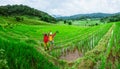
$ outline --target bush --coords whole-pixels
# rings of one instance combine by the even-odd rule
[[[99,23],[94,24],[97,26],[98,24]]]
[[[17,17],[19,16],[15,17],[16,21],[18,21],[19,22],[24,20],[24,18],[22,17]]]
[[[64,23],[65,24],[68,22],[65,20]]]
[[[72,22],[68,22],[69,25],[72,25]]]

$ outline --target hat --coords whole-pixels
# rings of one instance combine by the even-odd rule
[[[52,35],[52,32],[50,32],[50,35]]]

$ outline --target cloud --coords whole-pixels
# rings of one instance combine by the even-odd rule
[[[77,14],[93,13],[99,12],[110,13],[120,12],[120,7],[119,9],[120,4],[120,0],[63,0],[65,1],[61,0],[1,0],[0,3],[0,5],[15,4],[22,4],[27,5],[34,8],[44,11],[52,15],[54,14],[55,15],[60,15],[67,16]]]
[[[107,0],[66,0],[66,2],[62,2],[61,4],[59,3],[58,2],[59,6],[55,8],[51,8],[50,11],[48,8],[49,13],[54,14],[67,16],[77,14],[93,13],[99,12],[110,13],[120,12],[120,7],[119,9],[120,1],[120,0],[111,0],[113,1]]]

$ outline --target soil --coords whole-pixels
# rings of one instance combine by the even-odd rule
[[[79,58],[83,56],[82,52],[79,52],[76,48],[76,50],[72,52],[68,52],[66,55],[62,55],[59,59],[67,60],[68,61],[72,61],[77,59],[78,58]]]

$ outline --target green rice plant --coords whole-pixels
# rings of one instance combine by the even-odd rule
[[[0,69],[9,69],[8,64],[6,57],[5,50],[4,49],[0,49]]]
[[[99,31],[97,31],[97,30],[93,32],[86,35],[80,39],[76,39],[71,41],[67,44],[68,43],[64,44],[61,48],[60,46],[61,52],[62,54],[62,49],[64,49],[69,48],[67,49],[72,50],[73,48],[73,50],[77,47],[79,51],[83,53],[83,54],[88,51],[92,49],[96,46],[99,41],[108,30],[111,26],[113,24],[109,24],[109,25],[104,26],[99,29]],[[55,52],[56,54],[58,53],[56,52]],[[103,30],[104,28],[104,32]],[[94,34],[94,35],[93,36],[93,34]],[[96,38],[96,39],[95,40],[95,38]],[[95,43],[96,43],[96,44],[95,45]],[[59,48],[58,47],[58,49],[59,49]],[[56,50],[57,50],[57,49],[56,48]],[[67,50],[66,49],[66,51],[67,51]],[[60,56],[60,55],[59,54],[59,56]]]
[[[4,49],[6,52],[6,57],[8,61],[8,65],[10,69],[40,69],[38,68],[47,69],[51,68],[54,69],[58,69],[58,67],[53,65],[51,62],[50,63],[46,57],[45,59],[45,55],[44,57],[40,52],[39,54],[35,48],[32,47],[34,46],[29,45],[24,42],[20,42],[19,40],[19,42],[17,41],[15,42],[14,40],[14,42],[10,40],[7,40],[7,38],[0,37],[0,50],[1,48]]]

